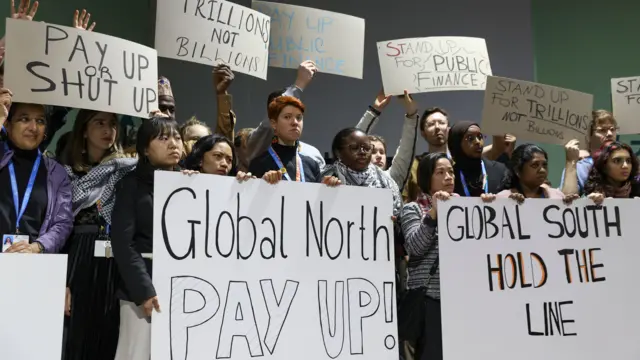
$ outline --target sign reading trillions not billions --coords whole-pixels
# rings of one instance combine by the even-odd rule
[[[155,50],[129,41],[97,33],[68,27],[37,22],[7,19],[6,47],[11,50],[7,53],[5,68],[5,86],[13,91],[13,101],[87,109],[147,118],[150,112],[157,108],[157,55]]]
[[[477,198],[455,198],[438,205],[438,224],[441,284],[443,344],[444,359],[478,359],[511,360],[515,358],[525,360],[604,359],[637,360],[640,353],[640,338],[637,278],[637,255],[640,251],[637,235],[640,231],[637,213],[638,200],[631,199],[621,200],[607,199],[600,208],[587,199],[579,200],[568,206],[560,200],[527,199],[522,206],[511,200],[499,200],[487,205]]]
[[[613,113],[620,128],[619,134],[640,134],[640,76],[635,77],[621,78],[611,79]]]
[[[159,56],[163,57],[208,65],[227,64],[233,71],[246,74],[266,80],[268,65],[268,49],[270,33],[270,17],[256,11],[228,1],[210,0],[158,0],[157,6],[155,46]]]
[[[561,145],[573,139],[579,140],[581,148],[585,147],[587,143],[588,127],[592,117],[593,95],[552,86],[505,78],[489,76],[485,92],[481,129],[487,134],[494,135],[512,134],[522,140]]]
[[[293,5],[261,1],[252,1],[253,8],[271,17],[271,41],[269,45],[269,65],[275,67],[297,69],[300,63],[306,60],[311,60],[315,62],[320,72],[351,77],[361,79],[363,72],[364,42],[365,36],[365,20],[349,15]]]
[[[157,360],[194,360],[263,358],[280,360],[301,359],[315,360],[350,359],[398,360],[392,210],[392,193],[387,190],[345,186],[332,188],[319,184],[284,182],[274,186],[259,179],[240,184],[234,178],[202,174],[188,177],[180,174],[157,171],[154,193],[154,227],[153,282],[163,311],[152,316],[152,359]]]
[[[384,88],[386,95],[402,95],[405,89],[412,93],[464,90],[485,90],[486,76],[492,74],[485,40],[480,38],[458,37],[425,37],[377,42],[379,60]]]

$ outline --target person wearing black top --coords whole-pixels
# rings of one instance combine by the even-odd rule
[[[303,116],[305,108],[301,101],[294,97],[288,96],[279,96],[271,102],[268,109],[268,113],[275,136],[269,150],[254,158],[249,165],[249,173],[268,182],[273,184],[283,179],[301,182],[319,182],[320,169],[318,163],[310,157],[300,154],[298,140],[302,134],[303,124]]]
[[[486,159],[482,158],[484,143],[484,136],[481,132],[479,125],[469,121],[461,121],[453,125],[449,131],[448,146],[451,155],[454,161],[455,183],[455,187],[454,192],[461,196],[472,197],[479,197],[483,194],[495,194],[502,191],[502,181],[507,169],[504,164]]]
[[[143,122],[138,131],[136,148],[139,158],[137,168],[117,183],[115,204],[112,214],[112,244],[114,256],[122,281],[116,292],[116,296],[120,299],[120,331],[115,360],[146,360],[150,359],[151,335],[151,314],[153,310],[160,311],[159,302],[152,282],[153,216],[154,174],[156,170],[174,171],[182,157],[183,146],[178,130],[178,124],[169,118],[157,116]]]

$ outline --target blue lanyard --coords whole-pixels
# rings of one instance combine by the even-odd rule
[[[21,217],[23,216],[30,198],[41,160],[41,154],[38,149],[38,154],[34,163],[30,177],[23,198],[22,202],[19,202],[18,195],[19,194],[15,172],[15,168],[12,159],[8,164],[12,189],[13,199],[16,215],[16,232],[19,233],[19,225]],[[5,151],[9,151],[8,145],[4,143]]]
[[[273,147],[269,147],[268,151],[274,161],[278,167],[288,181],[292,181],[291,178],[281,160],[277,154],[273,149]],[[297,165],[296,174],[296,181],[305,182],[304,167],[303,169],[301,160],[299,152],[296,148],[296,167]]]
[[[485,194],[489,194],[488,187],[488,179],[485,166],[484,161],[481,161],[481,165],[483,182],[483,189]],[[460,171],[460,178],[466,198],[471,196],[464,175],[462,171]]]

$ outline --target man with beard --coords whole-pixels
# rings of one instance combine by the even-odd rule
[[[420,119],[419,126],[422,136],[428,144],[428,151],[420,155],[416,156],[411,166],[409,176],[403,190],[403,198],[406,203],[414,201],[418,201],[422,198],[420,189],[417,182],[417,171],[420,160],[428,153],[448,153],[447,146],[449,124],[448,119],[448,114],[444,109],[437,107],[426,109]],[[422,200],[426,201],[426,198]]]

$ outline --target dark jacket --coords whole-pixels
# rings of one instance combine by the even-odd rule
[[[297,167],[296,160],[296,147],[292,146],[288,146],[277,144],[272,144],[273,149],[277,153],[285,167],[293,182],[296,178],[296,171]],[[270,153],[267,151],[253,159],[250,164],[248,170],[255,176],[260,178],[269,171],[274,170],[280,170]],[[311,183],[319,182],[320,168],[318,164],[313,158],[300,154],[300,156],[304,171],[305,181]]]
[[[507,170],[506,166],[502,163],[490,160],[484,159],[483,160],[486,170],[488,181],[488,192],[492,194],[496,194],[500,192],[504,189],[502,185],[503,179]],[[455,187],[454,192],[461,196],[465,196],[465,193],[462,184],[460,175],[459,170],[454,167],[455,171]],[[466,173],[464,177],[469,177]]]
[[[153,182],[155,169],[148,163],[141,160],[135,170],[128,174],[116,184],[116,197],[112,217],[111,238],[114,256],[122,281],[116,295],[120,299],[133,302],[139,305],[156,295],[152,282],[152,264],[150,259],[143,258],[141,254],[150,254],[153,250],[153,196],[154,186]]]
[[[72,212],[72,186],[65,169],[53,159],[43,156],[42,160],[47,170],[47,190],[48,198],[46,212],[40,231],[39,236],[37,240],[42,244],[46,253],[57,253],[61,250],[72,230],[74,218]],[[10,150],[5,153],[4,145],[0,140],[0,169],[7,166],[14,152]]]

